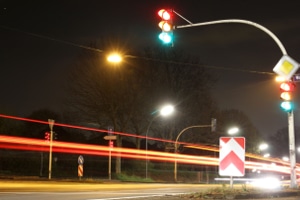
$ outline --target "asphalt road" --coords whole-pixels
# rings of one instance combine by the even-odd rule
[[[12,180],[8,181],[0,180],[0,200],[33,200],[37,199],[42,200],[116,200],[124,199],[145,200],[169,200],[190,199],[194,198],[183,198],[179,195],[188,194],[218,187],[222,187],[221,183],[217,185],[191,184],[168,184],[146,183],[137,183],[99,182],[95,183],[85,182],[86,183],[68,181],[64,182],[58,181],[14,181]],[[296,200],[300,199],[300,196],[291,196],[291,195],[279,198],[275,194],[269,198],[259,199],[262,200],[270,199],[277,200]],[[234,185],[235,189],[241,187],[241,185]],[[250,199],[256,199],[255,197]]]
[[[186,193],[199,192],[199,191],[207,188],[207,186],[195,184],[155,184],[133,183],[81,183],[75,182],[35,181],[0,181],[0,200],[35,200],[33,199],[49,200],[107,200],[149,198],[150,196],[153,200],[154,197],[176,195]]]

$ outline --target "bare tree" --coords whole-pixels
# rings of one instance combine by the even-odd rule
[[[74,72],[70,73],[69,82],[69,96],[68,105],[71,106],[73,111],[77,112],[80,120],[97,123],[103,128],[109,126],[113,126],[115,131],[134,133],[138,135],[144,134],[149,123],[154,117],[151,113],[155,112],[162,103],[171,102],[176,106],[178,116],[174,117],[163,127],[168,132],[162,131],[155,135],[164,138],[173,139],[175,131],[186,125],[197,121],[210,120],[211,110],[215,107],[209,91],[212,84],[212,80],[206,70],[197,66],[198,61],[189,56],[183,52],[176,49],[150,48],[140,53],[136,53],[137,56],[133,59],[129,59],[122,63],[114,66],[106,61],[104,57],[96,52],[86,52],[80,56],[73,66]],[[161,124],[154,121],[151,130],[163,130]],[[121,173],[120,159],[117,159],[116,168],[116,173]],[[117,137],[117,146],[122,147],[122,138],[119,134]],[[140,140],[136,139],[136,146],[140,148]]]

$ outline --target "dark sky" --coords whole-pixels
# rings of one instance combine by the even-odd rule
[[[287,3],[280,2],[247,0],[241,1],[221,0],[217,1],[185,0],[164,1],[152,0],[147,1],[135,0],[110,1],[104,0],[46,0],[40,1],[0,0],[0,35],[1,39],[0,52],[0,78],[1,90],[0,108],[19,116],[25,116],[40,108],[60,109],[64,93],[61,89],[65,83],[70,64],[83,49],[55,41],[26,34],[31,33],[77,44],[86,45],[110,34],[124,34],[124,39],[134,42],[135,47],[145,47],[150,44],[159,42],[157,38],[160,31],[157,25],[159,19],[156,13],[160,8],[171,8],[189,20],[195,23],[226,19],[242,19],[255,22],[269,29],[278,37],[292,58],[300,63],[300,16],[298,3],[291,1]],[[272,134],[287,125],[287,116],[279,107],[279,85],[273,81],[272,69],[282,56],[280,49],[271,37],[261,30],[252,26],[241,24],[219,24],[175,30],[175,44],[186,51],[198,56],[203,63],[209,66],[218,74],[219,80],[213,92],[221,108],[236,108],[245,112],[262,134],[267,135]],[[177,25],[183,25],[188,23],[176,16],[175,21]],[[298,109],[295,109],[295,124],[300,126]]]

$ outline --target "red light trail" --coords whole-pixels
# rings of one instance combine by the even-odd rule
[[[52,144],[53,148],[53,152],[76,154],[84,154],[100,156],[108,156],[111,152],[111,156],[118,157],[120,156],[124,158],[135,159],[146,159],[167,162],[173,162],[182,163],[200,165],[204,165],[219,166],[219,159],[215,157],[203,156],[199,156],[184,154],[162,152],[154,151],[115,147],[111,148],[107,146],[93,145],[74,143],[53,141]],[[48,152],[50,143],[44,140],[20,137],[16,137],[0,135],[0,148],[5,149],[13,149],[31,151],[41,151]],[[246,156],[253,159],[262,161],[264,162],[249,161],[245,161],[245,167],[248,169],[253,169],[269,171],[273,171],[290,174],[290,168],[289,163],[275,158],[265,158],[258,155],[246,153]],[[198,145],[182,142],[177,142],[177,144],[185,145],[185,147],[194,148],[208,151],[219,152],[219,147],[206,145]],[[55,122],[55,126],[60,126],[70,128],[100,132],[108,132],[108,130],[104,130],[80,126],[64,124]],[[0,117],[11,119],[44,124],[49,124],[48,121],[37,120],[12,116],[0,114]],[[145,138],[145,136],[119,132],[114,132],[114,134],[132,137]],[[175,143],[175,141],[156,138],[147,137],[148,140],[152,140],[171,143]],[[300,172],[297,168],[297,175],[300,175]],[[300,167],[298,163],[296,167]]]
[[[108,156],[111,150],[111,155],[115,157],[120,156],[124,158],[133,159],[146,159],[158,161],[169,162],[173,163],[175,160],[179,163],[191,164],[200,165],[205,165],[218,166],[219,162],[218,158],[214,157],[203,156],[199,156],[184,154],[179,154],[162,152],[139,150],[140,149],[121,148],[115,147],[111,148],[107,146],[95,145],[91,145],[75,143],[62,142],[54,141],[53,144],[53,152],[67,153],[74,154],[85,154],[99,156]],[[49,151],[49,143],[43,140],[26,138],[18,137],[6,136],[0,135],[0,148],[33,151]],[[273,162],[275,159],[271,159],[269,164],[251,161],[246,161],[246,168],[284,173],[288,174],[290,171],[289,163],[285,162]],[[297,170],[297,174],[300,175],[300,171]],[[275,165],[274,163],[277,163],[281,165]]]

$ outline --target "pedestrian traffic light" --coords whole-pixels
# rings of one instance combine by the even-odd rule
[[[45,139],[46,141],[50,141],[50,133],[49,132],[45,132]]]
[[[287,112],[291,112],[293,109],[294,108],[292,100],[293,98],[293,94],[292,94],[295,88],[295,83],[291,82],[293,81],[287,81],[289,82],[284,82],[280,84],[280,88],[281,92],[280,97],[283,101],[280,106],[281,106],[282,109]]]
[[[159,9],[158,15],[160,16],[161,20],[159,24],[158,24],[162,31],[163,32],[159,34],[159,39],[165,44],[169,44],[173,43],[173,28],[174,30],[173,22],[173,14],[172,10],[168,9],[170,10],[161,9],[160,11]]]

